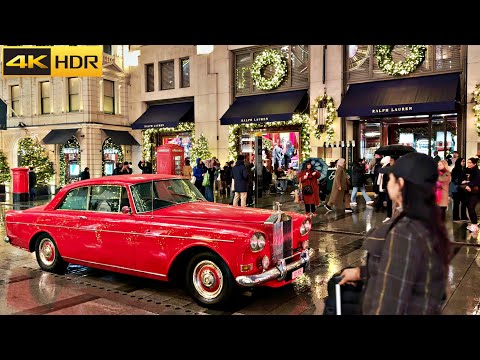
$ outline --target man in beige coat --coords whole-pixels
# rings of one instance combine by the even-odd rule
[[[337,162],[337,166],[333,182],[330,196],[328,201],[325,207],[327,211],[331,211],[333,205],[336,207],[341,207],[341,203],[343,202],[345,210],[345,212],[352,212],[350,205],[349,187],[347,181],[347,177],[348,175],[345,168],[345,159],[341,158]]]

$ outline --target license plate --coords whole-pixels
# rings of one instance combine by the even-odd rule
[[[304,271],[303,267],[301,268],[300,268],[292,272],[292,280],[298,277],[303,274],[303,269]]]

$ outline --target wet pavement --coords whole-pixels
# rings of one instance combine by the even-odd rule
[[[309,269],[292,284],[278,289],[258,288],[242,293],[230,308],[221,310],[208,309],[198,305],[184,290],[172,284],[73,265],[69,266],[65,275],[56,275],[40,270],[34,255],[16,248],[2,241],[0,245],[0,314],[43,315],[206,315],[321,315],[324,307],[323,300],[327,294],[326,284],[330,277],[345,266],[361,265],[366,253],[361,249],[366,231],[380,224],[386,216],[386,212],[376,212],[359,198],[358,205],[351,214],[340,210],[327,213],[323,207],[317,210],[310,239],[310,246],[314,251]],[[451,239],[459,243],[449,271],[448,299],[443,310],[444,315],[467,315],[480,314],[480,260],[479,256],[480,242],[471,236],[466,223],[453,223],[448,213],[447,226]],[[292,196],[286,195],[267,195],[259,199],[258,208],[273,208],[274,201],[280,201],[284,210],[304,213],[303,203],[295,203]],[[34,203],[16,204],[17,207],[27,207],[49,201],[45,199]],[[227,198],[217,198],[219,202],[228,202]],[[2,226],[0,235],[3,239],[4,231]]]

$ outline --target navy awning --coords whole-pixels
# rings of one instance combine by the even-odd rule
[[[110,137],[115,144],[120,145],[140,145],[132,135],[127,131],[122,131],[108,130],[102,129],[108,137]]]
[[[155,105],[151,105],[136,121],[132,123],[132,129],[145,129],[152,128],[177,127],[180,121],[193,121],[193,114],[194,104],[193,100],[188,102],[170,103]]]
[[[45,144],[64,144],[73,136],[74,136],[78,129],[79,128],[75,128],[73,129],[64,129],[52,130],[43,138],[42,142]]]
[[[221,125],[227,125],[245,123],[256,123],[280,121],[287,121],[292,119],[292,116],[304,99],[308,102],[307,90],[297,90],[295,91],[281,92],[249,96],[237,97],[234,102],[221,118],[220,121]]]
[[[338,116],[343,117],[351,116],[370,117],[413,115],[435,113],[455,112],[459,83],[459,73],[447,74],[374,82],[355,84],[350,85],[338,109]]]

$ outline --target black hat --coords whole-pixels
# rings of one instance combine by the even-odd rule
[[[392,171],[396,178],[402,177],[407,181],[419,185],[426,185],[426,183],[434,184],[438,178],[438,170],[435,161],[430,156],[417,152],[411,152],[400,157],[393,166],[388,166],[378,169],[380,173],[388,174]]]

